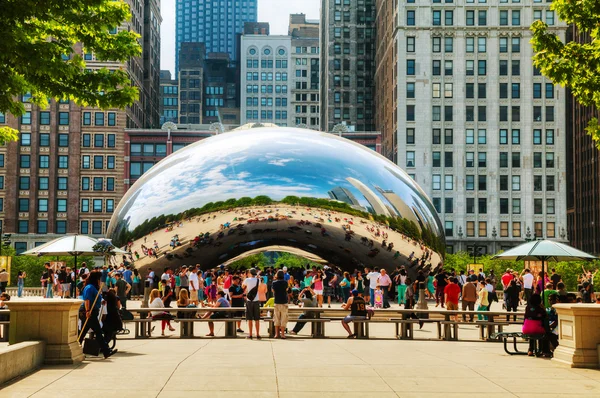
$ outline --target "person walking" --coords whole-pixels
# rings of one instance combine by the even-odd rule
[[[240,278],[237,274],[232,277],[232,283],[229,289],[229,296],[231,304],[231,307],[237,308],[241,308],[242,310],[234,314],[233,316],[242,318],[244,315],[243,307],[244,309],[244,289],[240,285]],[[241,321],[237,321],[237,332],[242,333],[245,331],[241,329]]]
[[[516,313],[518,309],[519,301],[520,289],[517,284],[516,280],[512,279],[508,286],[504,291],[506,310],[509,314],[512,311]],[[510,317],[508,313],[505,320],[509,321]],[[515,322],[516,320],[516,315],[512,315]]]
[[[388,299],[388,295],[390,286],[392,283],[390,276],[388,275],[386,270],[382,268],[381,271],[380,276],[378,279],[378,284],[379,288],[381,288],[383,295],[383,308],[390,308],[390,305]]]
[[[272,284],[272,290],[274,297],[274,316],[275,338],[285,339],[285,330],[288,320],[288,305],[287,284],[284,278],[284,272],[280,269],[276,275],[276,279]],[[314,278],[320,278],[318,275]]]
[[[23,295],[25,280],[26,276],[27,276],[25,271],[19,271],[17,277],[18,296],[20,299]]]
[[[533,292],[534,277],[533,275],[527,267],[526,269],[524,269],[521,275],[523,282],[524,298],[526,302],[528,302]]]
[[[479,282],[480,286],[480,288],[478,294],[478,304],[477,311],[487,311],[488,305],[489,305],[488,296],[489,293],[486,287],[486,283],[485,280]],[[482,320],[482,319],[486,321],[489,320],[487,316],[482,314],[478,314],[478,320]]]
[[[446,305],[447,310],[452,311],[457,311],[458,309],[459,296],[461,292],[461,290],[458,284],[458,281],[456,277],[453,277],[449,279],[450,283],[444,288],[444,293]],[[458,314],[450,317],[454,319],[455,322],[458,322]]]
[[[125,281],[120,273],[116,273],[115,291],[123,309],[127,309],[127,298],[129,293],[131,289],[131,285]]]
[[[199,278],[197,272],[197,267],[191,267],[191,269],[188,280],[189,284],[190,301],[197,306],[199,302]]]
[[[377,288],[377,281],[380,275],[379,268],[375,267],[373,271],[369,271],[366,276],[369,281],[369,285],[370,301],[371,306],[375,306],[375,291]]]
[[[445,272],[441,268],[435,278],[436,282],[435,298],[436,302],[436,306],[437,308],[441,303],[441,307],[444,308],[444,290],[447,284],[447,276]]]
[[[468,282],[463,286],[462,295],[462,311],[474,311],[476,302],[478,297],[477,292],[477,288],[475,284],[477,279],[474,275],[468,278]],[[470,314],[469,322],[473,322],[474,317],[473,314]],[[463,322],[466,322],[466,315],[462,314]]]
[[[247,339],[253,339],[253,326],[256,328],[256,337],[259,341],[261,339],[260,332],[260,304],[258,294],[258,290],[260,283],[257,277],[257,270],[253,267],[249,272],[249,276],[244,281],[242,285],[245,291],[246,297],[246,318],[248,323],[249,333]]]
[[[100,288],[99,284],[101,276],[99,272],[95,271],[89,274],[86,279],[82,295],[83,297],[83,302],[81,306],[80,313],[83,313],[85,317],[81,320],[83,324],[81,332],[79,336],[79,342],[82,343],[90,329],[94,332],[96,341],[102,352],[105,359],[115,354],[117,350],[110,350],[102,332],[99,320],[100,311],[102,299],[98,297]]]
[[[402,267],[399,272],[395,279],[396,279],[398,298],[397,297],[398,303],[399,305],[403,305],[405,302],[405,294],[407,287],[406,283],[407,275],[406,268]]]

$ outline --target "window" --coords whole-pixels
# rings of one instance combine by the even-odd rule
[[[499,21],[500,26],[508,26],[508,10],[500,10],[499,14],[500,16],[500,23]]]
[[[102,221],[92,221],[92,234],[98,235],[102,234]]]
[[[543,237],[543,223],[541,222],[535,222],[534,225],[534,237],[544,238]]]
[[[480,221],[478,225],[479,225],[478,236],[481,237],[486,237],[487,235],[487,222],[485,221]]]
[[[466,143],[467,144],[474,144],[474,130],[472,129],[468,129],[465,131]]]
[[[58,177],[57,184],[57,189],[62,191],[66,191],[68,188],[68,177]]]
[[[478,75],[481,76],[485,76],[486,74],[486,61],[484,60],[478,60]]]
[[[31,123],[31,112],[27,111],[21,117],[21,124],[26,125],[30,125]]]
[[[46,220],[38,220],[37,225],[37,232],[40,234],[44,234],[48,233],[48,221]]]
[[[28,220],[20,220],[19,219],[18,224],[17,232],[21,234],[27,234],[29,225],[28,224]],[[22,243],[24,244],[19,249],[23,250],[21,252],[26,250],[26,243]],[[17,244],[20,242],[16,242],[15,245],[16,250],[17,248]],[[18,255],[19,251],[17,251]]]
[[[437,174],[434,174],[432,177],[432,189],[435,190],[441,190],[441,175]]]
[[[406,131],[406,143],[409,144],[415,144],[415,129],[413,128],[408,128]]]
[[[521,199],[519,198],[513,198],[512,201],[512,214],[521,214]]]
[[[546,121],[549,122],[553,122],[554,120],[554,106],[546,106]]]
[[[508,152],[500,152],[499,155],[499,167],[502,168],[507,168],[508,166]]]
[[[534,83],[533,86],[533,98],[538,98],[536,99],[542,98],[542,94],[541,83]]]
[[[59,234],[66,234],[67,230],[67,221],[61,220],[63,221],[56,221],[56,233]]]
[[[542,107],[540,106],[534,106],[533,109],[533,118],[534,122],[538,122],[542,120]]]
[[[90,169],[90,157],[89,155],[85,155],[83,156],[82,157],[82,168],[85,169]]]
[[[512,15],[512,25],[515,26],[520,26],[521,22],[521,19],[520,10],[512,10],[511,17]]]
[[[511,51],[514,53],[519,53],[520,51],[521,38],[519,37],[515,37],[511,38]]]
[[[485,152],[479,152],[478,155],[478,167],[485,168],[487,165],[487,153]]]
[[[512,141],[511,141],[513,145],[519,145],[520,143],[520,130],[516,129],[513,129],[511,132]]]
[[[453,107],[451,106],[444,106],[444,121],[449,122],[449,121],[453,121]]]
[[[487,199],[485,198],[478,198],[478,214],[487,214]]]
[[[58,168],[61,169],[68,169],[68,156],[64,155],[60,155],[59,157],[58,155]]]
[[[107,177],[106,182],[106,190],[109,191],[114,191],[115,189],[115,181],[114,177]]]
[[[407,75],[412,76],[416,75],[415,74],[415,60],[410,60],[410,59],[406,61],[407,63]]]
[[[442,152],[436,151],[432,153],[432,166],[435,167],[441,167],[441,153]]]
[[[474,198],[466,198],[466,213],[469,214],[473,214],[475,211],[475,203]]]
[[[415,167],[415,152],[413,151],[407,151],[406,154],[407,163],[406,164],[407,167]]]
[[[445,13],[445,25],[448,26],[452,26],[453,24],[453,11],[451,10],[446,10]]]
[[[433,60],[432,63],[432,75],[437,76],[441,75],[441,61],[439,60]]]
[[[520,98],[520,84],[518,83],[512,83],[511,88],[511,96],[513,99],[517,99]]]
[[[512,225],[512,231],[513,237],[521,237],[521,223],[519,222],[513,222]]]
[[[486,83],[478,83],[478,99],[485,99],[487,96],[487,88]]]
[[[415,37],[413,36],[409,36],[411,37],[407,37],[407,42],[406,44],[407,48],[407,52],[415,52]]]
[[[546,214],[555,214],[555,199],[547,199],[546,202]]]
[[[514,176],[512,176],[512,190],[515,191],[520,191],[520,176],[518,175]]]
[[[445,198],[444,208],[445,212],[450,214],[453,213],[453,198]]]
[[[104,162],[103,156],[94,156],[94,169],[101,169],[103,168]]]
[[[94,177],[93,180],[93,190],[96,191],[102,191],[103,189],[103,178],[101,177]]]
[[[500,60],[499,63],[499,72],[500,76],[507,76],[508,74],[508,61],[506,60]]]
[[[466,190],[469,191],[473,191],[475,188],[475,176],[473,175],[466,175]]]
[[[91,147],[91,134],[83,134],[82,139],[82,146],[85,147]]]
[[[432,107],[432,120],[435,121],[440,121],[441,119],[441,107],[436,105]]]
[[[69,113],[67,112],[59,112],[59,125],[69,125]]]
[[[478,37],[478,53],[485,53],[486,51],[486,38],[484,37]]]
[[[441,24],[441,11],[439,10],[433,10],[432,13],[432,24],[435,26],[440,26]],[[408,25],[410,26],[411,25],[407,23],[407,25]]]
[[[520,152],[512,152],[512,159],[511,164],[512,168],[519,168],[521,167],[520,162],[521,157],[520,156]]]
[[[453,152],[445,152],[444,155],[444,167],[448,168],[452,168],[453,166]]]
[[[67,210],[67,199],[57,199],[57,212],[66,212]]]
[[[554,11],[548,10],[546,12],[546,24],[551,26],[555,24]]]
[[[50,159],[48,155],[39,155],[39,168],[44,169],[50,168],[49,167]]]
[[[502,145],[507,145],[508,143],[508,130],[504,129],[501,129],[499,132],[499,143]]]
[[[502,53],[507,53],[508,51],[508,38],[504,37],[500,37],[499,40],[499,52]]]
[[[114,148],[116,145],[116,135],[114,134],[108,134],[107,137],[107,147],[112,148]]]
[[[18,201],[18,211],[21,212],[29,212],[29,199],[24,198],[20,198]]]
[[[68,147],[69,145],[69,135],[67,134],[58,134],[58,146],[61,147]]]
[[[50,125],[50,112],[42,111],[39,113],[40,117],[40,125]]]
[[[549,238],[554,238],[555,236],[555,223],[553,222],[547,222],[546,227],[546,237]]]
[[[475,235],[475,222],[473,221],[467,221],[466,226],[466,233],[467,237],[474,237]]]
[[[478,132],[478,144],[482,145],[486,144],[487,139],[486,138],[486,130],[484,129],[479,129]]]
[[[499,95],[500,99],[504,99],[508,98],[508,83],[500,83],[499,86]]]
[[[116,126],[116,113],[112,112],[109,112],[108,115],[108,126]]]
[[[452,53],[453,51],[453,37],[445,37],[444,40],[445,45],[444,46],[444,51],[447,53]]]
[[[479,175],[478,178],[478,190],[481,191],[486,191],[487,189],[487,179],[485,175]]]
[[[453,221],[445,221],[445,236],[449,237],[453,236]]]
[[[473,10],[467,10],[466,13],[466,25],[469,26],[474,26],[475,24],[474,19],[475,21],[475,11]]]
[[[95,126],[104,126],[104,113],[102,112],[95,112],[94,118],[95,120]]]
[[[30,177],[26,176],[23,176],[19,177],[19,190],[24,190],[26,191],[30,189]]]
[[[412,10],[408,10],[407,13],[407,25],[410,26],[415,26],[415,12],[417,11]]]
[[[552,83],[546,83],[545,88],[545,96],[547,99],[551,99],[554,98],[554,87]]]
[[[506,198],[500,198],[500,214],[509,214],[509,210],[508,199]]]
[[[453,61],[449,60],[445,60],[447,61],[444,61],[444,75],[447,76],[452,76],[453,74]]]
[[[432,37],[432,52],[437,53],[441,52],[441,37]]]
[[[453,176],[451,175],[445,175],[444,178],[444,184],[445,190],[453,190]]]
[[[432,134],[432,143],[435,144],[441,144],[441,130],[439,129],[433,129]]]
[[[467,99],[471,99],[474,98],[474,83],[466,83],[466,97]]]
[[[93,212],[102,212],[103,208],[103,206],[102,199],[93,199]]]
[[[47,177],[39,177],[38,180],[38,189],[41,190],[48,190],[49,188],[49,178]]]
[[[474,76],[474,71],[475,69],[474,64],[474,60],[467,60],[466,63],[466,69],[465,71],[467,76]]]
[[[31,144],[31,134],[29,133],[20,133],[20,145],[23,146],[30,146]]]
[[[48,212],[48,199],[38,199],[38,203],[37,210],[39,212]]]
[[[409,121],[415,121],[415,105],[407,105],[407,113],[406,120]]]
[[[415,83],[408,82],[406,86],[406,97],[409,98],[415,98]]]
[[[114,200],[112,199],[107,199],[106,202],[106,212],[113,212],[114,210]]]
[[[547,175],[546,178],[546,191],[547,191],[551,192],[555,190],[555,180],[553,175]]]
[[[30,155],[19,155],[19,167],[22,168],[29,168],[30,166]]]
[[[95,134],[94,137],[94,147],[99,148],[105,147],[104,146],[104,135],[102,134]]]
[[[546,155],[546,168],[554,168],[555,166],[554,157],[554,153],[552,152],[547,152]]]
[[[471,168],[474,167],[474,152],[466,152],[466,166],[467,168]]]
[[[481,26],[486,26],[487,24],[487,11],[485,10],[479,10],[478,13],[478,25]]]
[[[435,98],[440,98],[441,96],[441,83],[433,83],[432,86],[432,97]],[[439,109],[439,106],[438,107]]]
[[[533,165],[534,168],[541,168],[542,166],[542,153],[540,152],[534,152]]]

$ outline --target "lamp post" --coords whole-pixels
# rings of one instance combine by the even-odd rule
[[[459,246],[458,251],[460,252],[462,249],[462,241],[463,233],[462,228],[463,227],[459,226],[458,231],[459,242]]]
[[[493,253],[496,254],[496,243],[497,231],[495,225],[492,229],[493,247]]]

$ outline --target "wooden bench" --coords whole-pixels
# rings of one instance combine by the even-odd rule
[[[137,319],[138,318],[128,321],[124,321],[124,323],[135,323],[135,339],[142,339],[151,337],[151,328],[150,326],[153,321],[153,318]]]
[[[491,336],[497,333],[502,333],[504,326],[508,326],[510,322],[502,322],[482,321],[478,321],[474,323],[479,327],[480,340],[495,340]],[[497,326],[497,332],[495,331]]]
[[[10,321],[0,321],[0,342],[7,342],[9,341],[9,337]]]
[[[213,319],[187,318],[175,319],[176,322],[180,323],[180,338],[194,338],[194,323],[221,322],[225,322],[225,338],[237,338],[237,327],[236,323],[245,319],[237,317],[235,318],[219,318]]]
[[[288,319],[288,323],[293,322],[303,322],[311,324],[311,337],[316,338],[325,338],[325,324],[331,322],[331,318],[304,318],[300,319],[296,318],[294,319]],[[274,319],[272,318],[262,318],[268,325],[268,331],[269,337],[273,338],[275,336]]]
[[[403,319],[393,318],[389,320],[396,324],[395,331],[396,337],[400,339],[413,339],[414,328],[413,330],[414,324],[436,323],[437,325],[438,339],[442,339],[442,333],[441,322],[444,320],[438,319]]]

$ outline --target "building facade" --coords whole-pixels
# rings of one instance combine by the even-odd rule
[[[176,8],[176,74],[179,69],[179,53],[183,42],[200,42],[205,44],[207,53],[228,53],[232,60],[237,61],[237,35],[243,33],[244,22],[257,22],[257,0],[214,0],[210,1],[198,0],[177,0]]]
[[[116,29],[130,30],[140,34],[142,46],[152,45],[152,50],[143,49],[143,54],[153,55],[148,58],[134,57],[124,64],[99,60],[80,45],[75,46],[72,53],[81,55],[88,69],[127,69],[133,85],[139,88],[140,99],[125,109],[103,110],[80,106],[67,100],[52,99],[47,110],[29,103],[29,94],[22,95],[26,113],[19,118],[9,115],[0,115],[0,123],[19,130],[19,141],[10,143],[0,149],[0,216],[4,233],[13,233],[12,241],[18,253],[67,233],[78,233],[100,236],[104,234],[115,207],[124,193],[123,131],[127,128],[141,128],[158,122],[158,82],[152,82],[150,76],[158,76],[153,73],[147,76],[144,72],[145,65],[150,65],[150,70],[159,71],[156,54],[160,43],[157,34],[146,41],[146,32],[159,32],[160,14],[156,1],[140,2],[129,1],[132,18]],[[153,114],[148,117],[147,108]]]
[[[206,52],[204,43],[187,43],[182,43],[181,51],[179,53],[179,66],[180,66],[178,78],[179,86],[179,121],[183,124],[202,124],[203,102],[204,73]]]
[[[167,122],[178,123],[179,119],[179,106],[178,81],[172,78],[170,70],[160,70],[160,105],[159,109],[160,115],[160,126]]]
[[[564,40],[567,27],[556,18],[548,3],[431,3],[418,0],[414,3],[398,5],[398,24],[394,38],[398,57],[397,79],[398,163],[415,179],[431,198],[444,223],[449,252],[477,248],[479,252],[491,252],[517,245],[528,239],[552,238],[565,240],[566,236],[566,149],[565,90],[553,84],[533,68],[530,25],[535,19],[542,19]]]
[[[568,187],[567,202],[568,236],[571,245],[589,253],[600,254],[600,194],[600,153],[595,143],[585,130],[590,120],[599,116],[596,108],[591,106],[584,106],[578,103],[568,91],[567,114],[568,127],[567,140],[567,173]],[[576,27],[570,27],[568,34],[570,40],[580,43],[588,43],[591,39],[578,31]]]
[[[237,65],[233,63],[227,53],[209,53],[205,62],[204,75],[204,99],[203,124],[219,123],[232,125],[236,125],[240,123],[239,95],[238,74]]]
[[[320,37],[321,59],[320,64],[321,72],[320,119],[321,131],[332,132],[336,125],[344,124],[357,131],[375,131],[374,94],[375,50],[375,0],[322,0]]]
[[[143,17],[143,71],[144,109],[144,122],[143,126],[147,128],[159,128],[160,116],[160,55],[161,35],[160,28],[162,21],[159,0],[144,0]]]
[[[319,21],[313,21],[307,20],[305,14],[290,14],[289,35],[291,39],[291,120],[294,126],[305,126],[311,129],[320,130],[320,59],[319,36]]]
[[[241,124],[254,123],[272,123],[281,126],[293,126],[291,98],[292,92],[290,85],[291,81],[290,77],[292,72],[291,63],[291,36],[252,35],[241,36],[240,55],[240,85],[241,89],[240,108],[240,114]]]

